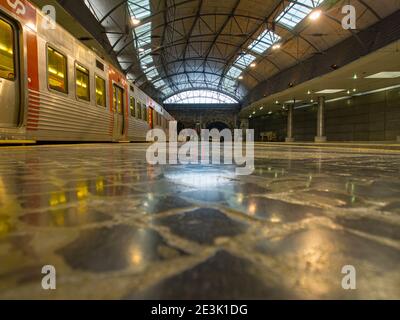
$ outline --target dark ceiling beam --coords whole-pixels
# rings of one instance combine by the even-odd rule
[[[182,71],[184,72],[180,72],[169,75],[162,77],[157,78],[154,82],[156,82],[160,80],[164,80],[177,76],[184,75],[197,74],[212,75],[217,77],[220,78],[220,75],[216,74],[212,72],[206,71]],[[228,79],[235,80],[235,81],[238,80],[229,76],[224,76]],[[165,86],[160,88],[161,89],[165,89],[168,85]],[[175,84],[179,85],[180,84],[179,82],[175,82]],[[259,80],[254,77],[255,80],[258,81],[260,81]],[[188,81],[189,83],[191,82],[189,81]]]
[[[186,38],[186,43],[183,52],[183,60],[184,70],[186,73],[187,67],[186,59],[187,55],[187,52],[191,37],[192,37],[193,33],[194,30],[200,18],[200,16],[203,4],[203,0],[199,0],[199,2],[196,15],[189,31]],[[188,76],[187,78],[190,84],[190,79]]]
[[[89,8],[85,5],[84,1],[75,1],[61,0],[57,0],[58,3],[72,16],[90,33],[93,37],[104,49],[104,50],[110,54],[110,57],[116,65],[119,65],[117,57],[106,35],[106,31],[97,20],[91,12]]]
[[[230,13],[227,17],[224,22],[216,33],[212,43],[211,44],[208,48],[206,52],[206,54],[204,58],[203,71],[205,70],[206,66],[206,62],[212,50],[218,39],[221,35],[224,30],[230,21],[233,17],[239,5],[241,0],[236,0],[236,2]]]

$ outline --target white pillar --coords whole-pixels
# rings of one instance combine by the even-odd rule
[[[318,143],[325,142],[327,141],[327,137],[325,135],[325,97],[319,97],[318,100],[318,105],[317,124],[317,135],[315,138],[315,142]]]

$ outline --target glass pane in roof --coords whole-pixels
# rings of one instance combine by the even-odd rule
[[[149,0],[135,0],[131,1],[128,1],[128,7],[130,11],[132,17],[134,17],[138,19],[143,19],[149,16],[150,16],[151,13]]]
[[[294,28],[305,18],[313,11],[313,9],[321,5],[324,0],[298,0],[292,3],[277,17],[276,21],[290,28]]]
[[[250,54],[243,54],[235,61],[234,65],[240,68],[245,69],[256,59],[256,57]]]
[[[162,80],[163,79],[159,80],[153,83],[154,87],[158,89],[164,87],[166,85],[164,81]]]
[[[142,48],[147,46],[151,44],[151,22],[149,22],[147,23],[135,28],[135,33],[137,45],[137,48]]]
[[[279,36],[272,31],[271,31],[267,29],[249,46],[249,50],[251,50],[259,54],[262,54],[267,50],[274,44],[280,40],[280,36]]]
[[[229,96],[219,92],[210,90],[194,90],[190,91],[187,91],[179,93],[170,97],[163,102],[166,104],[225,104],[236,104],[239,102]]]
[[[237,68],[234,66],[232,66],[227,73],[227,77],[228,76],[235,79],[239,77],[242,73],[242,70]]]

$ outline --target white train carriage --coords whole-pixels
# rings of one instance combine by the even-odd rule
[[[59,25],[54,29],[47,28],[42,13],[25,0],[19,0],[20,6],[12,6],[8,0],[0,0],[0,140],[4,142],[33,141],[145,141],[147,132],[154,126],[165,129],[173,118],[160,106],[138,88],[127,81],[125,75],[107,61],[103,60],[93,51],[81,43]]]

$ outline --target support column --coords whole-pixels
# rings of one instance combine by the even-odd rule
[[[317,143],[326,142],[327,140],[326,136],[325,135],[325,97],[319,97],[318,100],[318,105],[317,124],[317,135],[315,138],[315,142]]]
[[[288,108],[287,128],[287,135],[286,142],[289,143],[294,142],[293,131],[293,121],[294,105],[290,105]]]

